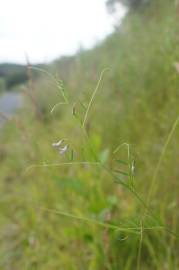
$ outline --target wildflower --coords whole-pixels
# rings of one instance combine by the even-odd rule
[[[60,155],[63,155],[68,149],[68,145],[63,145],[65,146],[62,145],[64,141],[64,139],[60,140],[58,142],[54,143],[52,143],[52,146],[57,149],[58,149]]]
[[[60,147],[60,146],[64,141],[65,140],[61,140],[56,143],[52,143],[52,146],[56,148]]]
[[[59,152],[62,156],[68,149],[68,145],[63,146],[65,147],[59,148]]]

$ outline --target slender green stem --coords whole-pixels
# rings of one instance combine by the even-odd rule
[[[120,227],[116,225],[108,223],[103,222],[95,219],[87,218],[89,217],[79,216],[66,212],[54,209],[51,209],[43,207],[35,207],[40,210],[49,212],[50,213],[60,215],[65,217],[74,219],[82,221],[89,223],[95,224],[106,228],[118,231],[123,231],[136,234],[141,234],[141,226],[139,227]],[[149,227],[143,227],[142,230],[157,230],[155,229],[161,230],[166,229],[162,226],[153,226]]]
[[[47,163],[39,164],[36,165],[36,164],[30,166],[26,168],[25,173],[26,173],[30,170],[34,168],[49,167],[57,167],[73,165],[100,165],[100,163],[98,162],[92,162],[81,161],[77,162],[67,162],[55,163],[45,164]]]
[[[87,120],[88,114],[91,107],[93,101],[98,90],[104,74],[108,69],[106,67],[101,73],[100,77],[97,83],[96,87],[93,92],[88,105],[85,113],[84,119],[82,125],[84,127]]]
[[[160,156],[156,167],[154,172],[150,188],[149,189],[148,195],[147,198],[147,206],[150,202],[150,199],[153,191],[154,185],[156,181],[159,171],[160,168],[162,163],[168,146],[174,133],[179,122],[179,116],[178,116],[173,125],[170,132],[169,133],[166,141],[164,145]]]
[[[141,225],[140,234],[139,246],[137,258],[137,270],[140,270],[140,266],[141,258],[142,248],[143,234],[143,221],[141,221]]]
[[[58,84],[58,81],[53,74],[52,74],[46,70],[38,67],[30,66],[30,69],[39,71],[45,74],[54,81],[55,84]]]

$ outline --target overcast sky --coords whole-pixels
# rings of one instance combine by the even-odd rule
[[[107,13],[105,4],[105,0],[0,0],[0,62],[16,62],[21,63],[25,62],[25,55],[26,53],[32,63],[39,62],[46,62],[62,55],[71,54],[73,53],[81,46],[88,48],[90,47],[103,38],[113,30],[114,18]],[[119,16],[123,16],[124,10],[120,8]]]

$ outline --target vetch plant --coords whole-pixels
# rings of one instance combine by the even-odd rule
[[[143,235],[145,231],[156,230],[164,231],[176,237],[177,237],[176,233],[171,230],[163,224],[161,223],[160,219],[150,205],[148,200],[146,201],[136,188],[135,167],[136,167],[134,155],[131,154],[131,146],[126,142],[117,146],[111,154],[108,153],[108,157],[104,160],[100,159],[99,154],[94,147],[91,132],[89,134],[87,127],[87,121],[96,95],[100,87],[104,74],[107,69],[102,71],[102,72],[95,88],[91,95],[90,99],[87,106],[81,101],[77,100],[72,109],[72,116],[78,121],[81,132],[81,136],[82,138],[78,147],[78,152],[81,153],[85,150],[90,154],[90,160],[83,154],[84,159],[79,159],[80,155],[74,157],[74,150],[71,143],[66,145],[65,140],[67,139],[61,139],[51,145],[56,149],[57,149],[63,161],[58,163],[50,164],[34,165],[30,167],[47,167],[70,166],[95,166],[102,172],[104,172],[112,178],[114,182],[126,190],[136,199],[143,209],[144,215],[140,215],[138,222],[133,226],[127,226],[113,225],[110,221],[102,222],[97,219],[85,217],[86,216],[78,216],[74,214],[52,209],[41,208],[41,209],[64,216],[87,222],[96,224],[112,230],[135,234],[139,236],[139,244],[137,270],[140,266],[140,260],[142,247]],[[70,105],[70,101],[68,99],[64,89],[60,87],[61,91],[61,95],[64,102],[57,103],[53,108],[52,113],[57,106],[58,105]],[[159,167],[169,141],[177,125],[175,125],[171,132],[168,139],[158,165],[156,171],[152,185],[155,182]],[[120,152],[122,149],[126,149],[126,158],[120,158]],[[82,112],[79,114],[78,106],[82,107]],[[60,80],[55,79],[57,83]],[[151,191],[150,191],[149,197],[150,199]],[[66,153],[70,155],[63,155]]]

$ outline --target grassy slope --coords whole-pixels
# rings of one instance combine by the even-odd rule
[[[65,88],[68,93],[69,105],[62,105],[56,108],[52,116],[49,112],[54,103],[61,102],[60,92],[46,74],[36,86],[35,96],[36,102],[32,104],[29,102],[17,121],[9,124],[0,135],[2,143],[0,147],[1,171],[0,187],[2,192],[1,201],[1,269],[9,269],[109,269],[179,269],[178,248],[178,239],[166,231],[162,226],[175,232],[179,229],[177,208],[178,202],[178,138],[179,128],[176,129],[168,146],[159,168],[151,194],[149,203],[152,210],[147,211],[130,191],[115,182],[107,172],[93,165],[70,165],[54,167],[34,167],[25,172],[25,168],[32,164],[51,164],[69,161],[67,156],[62,157],[51,147],[51,143],[61,138],[68,138],[68,143],[74,150],[74,160],[101,161],[103,166],[110,167],[110,174],[115,167],[113,158],[127,160],[127,152],[124,146],[115,156],[111,153],[120,143],[131,143],[131,158],[136,160],[135,189],[146,203],[158,160],[173,124],[179,114],[178,99],[179,76],[173,65],[179,59],[178,38],[178,11],[173,1],[158,1],[141,14],[129,14],[124,22],[121,30],[113,34],[93,50],[79,53],[75,57],[54,63],[51,68],[53,75],[56,69],[65,83]],[[71,113],[75,102],[75,112],[83,117],[84,111],[80,103],[87,104],[101,72],[106,67],[110,68],[105,74],[86,123],[89,140],[86,136]],[[122,229],[116,230],[97,224],[93,220],[107,224],[112,224]],[[65,217],[64,211],[82,219],[86,218],[91,220],[79,220],[73,217]],[[125,165],[120,164],[117,166],[126,171]],[[64,212],[59,213],[51,211],[52,209]],[[39,108],[42,114],[36,113]],[[124,174],[119,177],[125,179]]]

